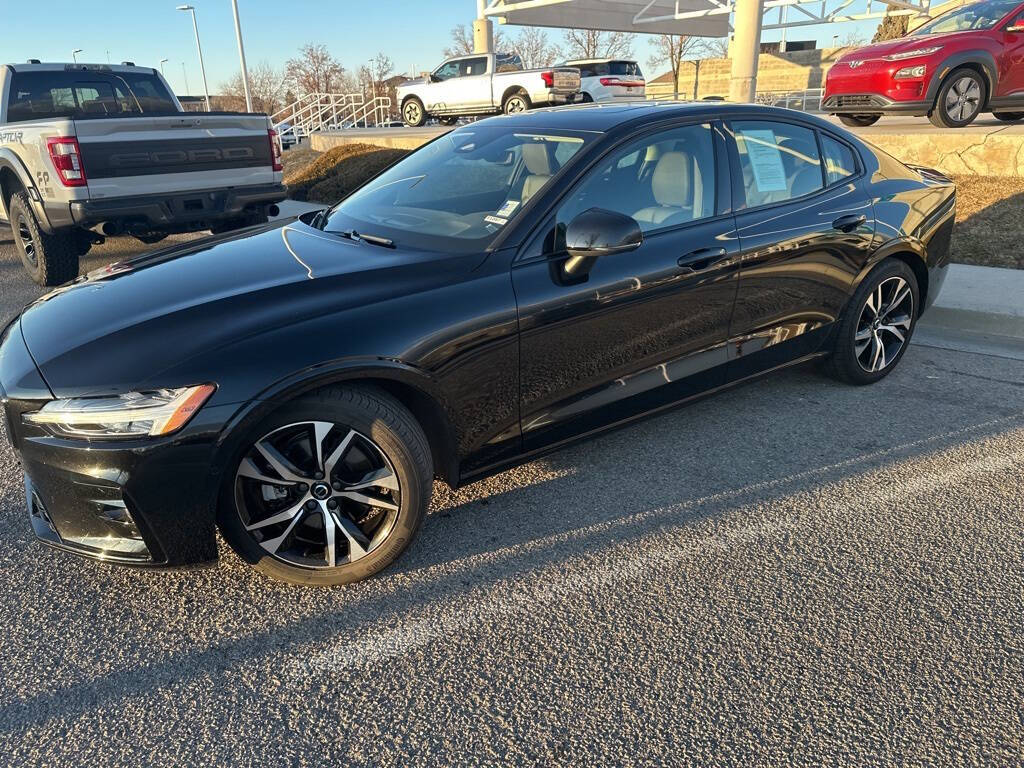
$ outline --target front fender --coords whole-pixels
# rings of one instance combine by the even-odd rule
[[[934,103],[943,80],[956,68],[966,65],[974,65],[981,68],[985,75],[988,92],[986,97],[990,100],[995,94],[998,82],[998,70],[995,58],[991,52],[983,49],[976,49],[952,54],[942,61],[935,71],[935,75],[931,78],[926,97],[929,102]]]

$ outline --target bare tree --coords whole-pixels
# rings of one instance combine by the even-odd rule
[[[533,68],[549,66],[553,64],[558,57],[559,53],[557,46],[549,44],[547,33],[537,27],[525,27],[511,43],[511,50],[520,56],[526,68]]]
[[[635,35],[623,32],[607,32],[595,30],[567,29],[564,33],[563,39],[564,47],[564,57],[569,60],[580,59],[609,58],[622,58],[629,59],[633,58],[633,44]]]
[[[653,53],[649,59],[649,65],[653,68],[668,62],[673,78],[673,98],[679,99],[679,76],[685,62],[690,61],[695,69],[694,87],[693,98],[697,99],[697,93],[699,77],[700,57],[707,55],[708,50],[706,38],[678,35],[658,35],[653,42]]]
[[[460,24],[452,28],[450,33],[452,44],[443,50],[443,55],[445,59],[475,53],[472,28],[467,29],[466,25]],[[504,51],[506,42],[504,34],[501,30],[495,30],[493,43],[495,51]]]
[[[726,38],[705,38],[705,44],[708,58],[729,58],[729,48],[730,40],[727,36]]]
[[[286,75],[292,86],[301,94],[335,92],[343,83],[344,68],[339,61],[332,56],[325,45],[308,43],[300,49],[299,56],[288,60],[286,66]]]
[[[864,45],[867,43],[867,39],[863,35],[853,31],[849,31],[839,42],[841,47],[859,47]]]
[[[286,96],[286,79],[283,71],[275,69],[265,60],[248,69],[250,90],[254,111],[272,114],[288,103]],[[231,78],[220,86],[220,97],[223,110],[242,110],[245,106],[245,95],[241,72],[236,72]]]

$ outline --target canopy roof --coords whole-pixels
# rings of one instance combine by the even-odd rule
[[[718,5],[711,0],[489,0],[485,12],[487,16],[503,18],[507,24],[546,27],[571,28],[653,34],[671,34],[720,38],[729,35],[727,14],[698,18],[676,19],[678,14],[693,11],[705,11]]]

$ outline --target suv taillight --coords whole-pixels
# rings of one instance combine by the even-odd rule
[[[268,129],[268,136],[271,148],[272,166],[273,172],[283,171],[281,148],[276,130]]]
[[[544,83],[547,88],[554,88],[554,72],[549,70],[541,72],[541,76]]]
[[[46,142],[49,155],[60,180],[65,187],[78,187],[87,185],[87,181],[81,158],[81,153],[78,141],[75,137],[50,137]]]
[[[619,77],[603,77],[599,79],[602,86],[640,87],[645,86],[645,81],[641,80],[623,80]]]

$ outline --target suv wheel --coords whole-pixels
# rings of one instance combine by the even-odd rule
[[[842,124],[851,127],[866,127],[874,124],[880,119],[881,115],[838,115],[839,119]]]
[[[426,121],[426,114],[422,103],[417,97],[411,97],[402,105],[402,114],[403,120],[407,126],[414,127],[421,127]]]
[[[884,377],[893,370],[905,352],[916,324],[919,304],[918,284],[914,273],[906,263],[897,259],[886,259],[872,270],[863,281],[848,304],[838,325],[835,348],[825,364],[826,371],[835,378],[852,384],[870,384]]]
[[[26,193],[20,190],[12,196],[9,206],[9,213],[16,249],[26,270],[36,283],[43,286],[57,286],[77,278],[79,269],[79,243],[73,230],[64,230],[48,234],[42,231],[37,222]]]
[[[218,510],[218,522],[223,535],[241,557],[263,573],[281,581],[311,585],[334,585],[362,580],[385,568],[404,550],[417,531],[431,495],[433,471],[429,443],[417,421],[400,403],[382,391],[367,387],[331,387],[280,409],[250,433],[225,480]]]
[[[950,128],[958,128],[967,126],[979,115],[986,102],[986,86],[981,76],[973,69],[961,68],[951,73],[940,87],[932,112],[927,116],[934,126]]]

